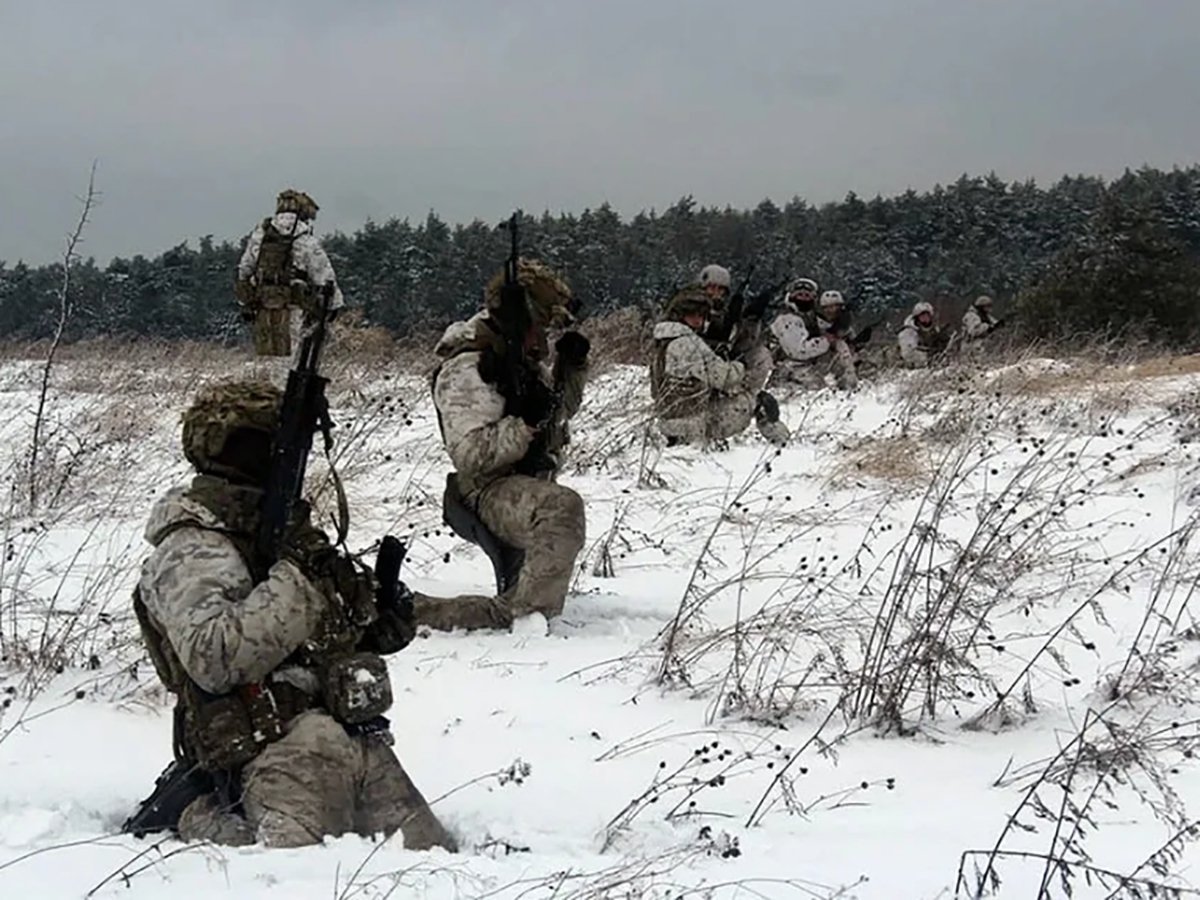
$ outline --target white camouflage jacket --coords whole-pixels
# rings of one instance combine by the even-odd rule
[[[682,382],[695,381],[708,390],[729,393],[736,391],[741,387],[745,371],[742,362],[724,360],[687,324],[672,320],[658,322],[654,329],[652,338],[656,341],[669,341],[666,347],[663,371],[665,379]]]
[[[968,339],[975,339],[985,336],[992,331],[995,326],[995,320],[989,316],[987,320],[980,314],[979,310],[972,306],[965,313],[963,319],[963,326],[964,336]]]
[[[183,496],[184,488],[172,490],[155,505],[144,533],[154,549],[142,568],[138,591],[151,619],[172,647],[185,671],[202,689],[220,695],[240,685],[262,681],[317,631],[325,606],[323,596],[294,563],[283,559],[271,568],[265,580],[254,586],[250,570],[232,541],[218,532],[179,523],[197,522],[216,527],[224,525],[207,508]]]
[[[897,340],[902,361],[910,367],[925,367],[929,365],[930,355],[928,349],[923,345],[921,331],[911,314],[905,320],[898,334]]]
[[[294,267],[306,273],[313,288],[321,288],[330,283],[334,285],[329,307],[331,311],[344,307],[344,298],[337,284],[334,270],[326,253],[314,234],[310,222],[300,219],[294,212],[275,213],[271,220],[276,230],[286,235],[295,234],[291,255],[291,262]],[[261,222],[251,234],[238,266],[238,279],[247,280],[254,274],[263,238],[263,227]]]
[[[819,328],[816,334],[811,334],[803,317],[792,312],[783,312],[771,322],[770,330],[777,340],[781,350],[788,359],[803,361],[811,361],[829,352],[832,346],[825,336],[824,331]],[[824,321],[817,317],[818,326]]]

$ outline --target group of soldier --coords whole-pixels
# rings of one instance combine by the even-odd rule
[[[314,524],[303,496],[303,465],[278,542],[259,541],[284,440],[291,437],[292,366],[286,392],[268,380],[227,380],[202,387],[183,417],[182,448],[196,475],[157,501],[144,534],[152,547],[134,593],[134,606],[145,644],[161,681],[175,697],[173,762],[126,828],[137,835],[169,827],[186,840],[296,847],[344,833],[402,833],[407,848],[457,847],[395,756],[388,712],[393,697],[384,656],[403,650],[422,626],[438,630],[507,628],[520,616],[561,614],[585,531],[584,499],[555,479],[588,378],[590,342],[573,327],[576,306],[568,285],[546,265],[516,253],[484,286],[480,311],[447,327],[435,349],[440,361],[429,383],[444,447],[453,465],[443,496],[443,518],[456,532],[483,548],[494,565],[496,593],[441,598],[410,591],[384,563],[383,543],[374,570],[344,549],[345,523],[334,540]],[[717,446],[754,424],[768,443],[783,446],[790,437],[768,383],[832,373],[843,388],[856,385],[855,355],[870,333],[853,331],[842,295],[801,277],[786,287],[783,311],[765,326],[766,302],[733,292],[729,270],[712,264],[668,300],[654,331],[649,373],[657,424],[667,445]],[[239,265],[235,292],[260,354],[302,358],[315,366],[325,325],[344,305],[333,268],[312,231],[318,205],[302,191],[280,193],[276,213],[254,228]],[[929,304],[918,304],[900,332],[901,353],[910,365],[928,365],[944,348]],[[977,338],[995,326],[986,297],[974,305],[968,333]],[[313,432],[329,426],[324,409],[310,416],[306,456]]]

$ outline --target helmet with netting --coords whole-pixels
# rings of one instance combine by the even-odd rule
[[[230,436],[239,429],[258,431],[273,437],[280,424],[281,391],[271,383],[263,381],[225,381],[207,385],[200,390],[183,416],[182,441],[185,456],[198,472],[227,476],[242,474],[222,459],[221,455]]]
[[[289,188],[280,192],[277,198],[276,213],[282,213],[291,212],[296,214],[301,220],[311,220],[315,218],[319,207],[312,197],[306,193]]]
[[[573,324],[574,319],[571,310],[573,299],[570,288],[549,266],[537,260],[522,257],[518,260],[517,280],[525,289],[527,311],[535,325],[543,329]],[[488,281],[484,291],[484,307],[493,315],[499,318],[505,314],[501,306],[501,289],[504,285],[505,273],[502,268]]]
[[[683,288],[669,299],[664,309],[663,318],[667,320],[682,321],[686,316],[693,315],[709,316],[712,311],[712,304],[710,299],[701,287],[694,286]]]

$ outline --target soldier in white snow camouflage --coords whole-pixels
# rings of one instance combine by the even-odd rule
[[[784,310],[771,322],[770,330],[779,350],[774,379],[819,387],[824,385],[826,373],[832,373],[839,388],[852,390],[857,384],[854,352],[850,342],[854,336],[852,327],[843,326],[839,321],[844,311],[844,299],[839,291],[825,291],[817,301],[817,284],[810,279],[800,278],[790,284],[785,295]]]
[[[307,193],[287,189],[278,194],[276,215],[263,220],[251,233],[239,263],[235,291],[244,319],[253,323],[256,352],[261,356],[289,356],[303,329],[311,323],[322,303],[326,302],[331,318],[345,305],[331,262],[312,230],[318,206]]]
[[[566,284],[545,265],[522,257],[517,267],[518,284],[506,286],[501,272],[485,288],[485,309],[466,321],[450,324],[435,348],[442,361],[431,382],[443,441],[455,469],[448,484],[448,498],[475,517],[504,551],[524,555],[514,580],[496,596],[470,595],[450,598],[414,595],[416,622],[438,629],[507,628],[516,617],[539,611],[549,619],[562,611],[576,558],[585,540],[584,500],[574,491],[555,482],[561,452],[569,441],[568,422],[580,407],[587,376],[588,339],[569,330],[556,340],[553,367],[547,365],[549,328],[570,324],[571,293]]]
[[[702,337],[711,311],[711,298],[701,286],[686,287],[669,300],[662,319],[654,327],[650,379],[658,425],[670,443],[695,443],[707,445],[742,433],[754,419],[761,434],[776,446],[786,444],[789,434],[779,417],[779,408],[773,397],[763,389],[772,368],[771,354],[762,344],[754,342],[740,354],[741,359],[723,360]]]
[[[995,317],[992,313],[993,299],[988,295],[984,294],[977,297],[964,314],[963,319],[963,339],[965,343],[975,342],[989,335],[1004,325],[1004,320]]]
[[[950,344],[950,334],[946,329],[938,325],[935,310],[932,304],[923,301],[915,304],[911,313],[905,320],[898,334],[897,339],[902,363],[908,368],[925,368],[942,361]]]
[[[402,832],[407,848],[456,847],[392,752],[390,727],[381,714],[392,699],[382,655],[401,649],[415,633],[410,614],[378,603],[373,575],[331,546],[323,532],[309,523],[307,504],[298,504],[278,561],[263,560],[254,548],[263,487],[271,465],[270,444],[278,424],[280,391],[266,383],[232,382],[204,388],[184,418],[184,453],[199,473],[188,486],[170,490],[155,506],[144,533],[154,548],[144,565],[133,600],[145,643],[160,677],[176,697],[175,760],[211,775],[213,788],[185,808],[177,826],[182,839],[288,847],[317,843],[326,835]],[[355,708],[356,693],[368,681],[377,705]]]

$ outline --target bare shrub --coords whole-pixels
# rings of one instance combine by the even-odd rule
[[[899,487],[921,481],[929,476],[931,468],[928,448],[911,436],[898,435],[884,438],[867,437],[844,449],[830,482],[837,487],[846,486],[864,478],[878,479]]]

